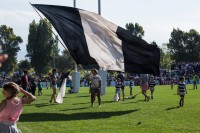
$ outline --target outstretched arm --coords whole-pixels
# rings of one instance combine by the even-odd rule
[[[36,100],[36,97],[34,96],[30,93],[24,90],[20,87],[20,92],[26,96],[27,97],[22,98],[22,104],[29,104]]]

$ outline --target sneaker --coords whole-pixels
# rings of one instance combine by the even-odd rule
[[[100,108],[101,106],[102,105],[97,106]]]
[[[91,104],[91,107],[95,106],[93,105],[95,104]]]
[[[153,96],[151,96],[151,99],[153,99]]]

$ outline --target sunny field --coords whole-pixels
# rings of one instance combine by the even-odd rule
[[[49,101],[52,90],[48,89],[49,90],[43,89],[43,96],[37,96],[37,100],[33,104],[24,106],[23,112],[18,123],[18,128],[24,133],[200,133],[200,87],[196,90],[192,90],[192,86],[187,85],[188,93],[185,98],[185,107],[178,107],[179,97],[176,93],[176,85],[172,91],[170,86],[156,86],[155,94],[154,99],[147,102],[143,101],[144,99],[143,95],[139,95],[134,99],[126,99],[125,101],[115,102],[113,100],[115,88],[113,87],[108,87],[106,91],[106,95],[102,95],[102,106],[98,109],[97,99],[95,102],[95,106],[90,108],[90,95],[87,87],[81,88],[80,93],[76,94],[66,94],[63,104],[51,104],[47,101]],[[140,90],[137,85],[133,91],[136,95]],[[129,96],[129,89],[130,88],[126,87],[126,96]],[[2,93],[0,96],[2,99]],[[142,124],[138,124],[139,121]]]

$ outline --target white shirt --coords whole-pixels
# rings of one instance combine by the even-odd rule
[[[92,75],[89,77],[91,81],[91,87],[99,87],[100,83],[99,85],[99,81],[101,81],[102,80],[100,76],[98,75],[94,75],[96,76]]]

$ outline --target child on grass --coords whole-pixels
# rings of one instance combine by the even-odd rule
[[[155,79],[154,81],[154,76],[151,76],[150,79],[149,84],[149,88],[151,92],[151,99],[153,99],[153,94],[155,89],[154,88],[156,84]]]
[[[120,100],[120,90],[123,85],[123,81],[122,83],[120,78],[117,78],[115,85],[116,84],[115,86],[116,88],[115,94],[118,95],[119,99],[117,100]]]
[[[171,89],[173,89],[174,83],[174,79],[172,77],[170,81]]]
[[[38,89],[38,96],[42,95],[42,85],[41,80],[38,80],[38,85],[37,83]]]
[[[150,97],[148,96],[146,92],[147,92],[148,88],[148,74],[141,74],[141,80],[140,87],[142,90],[142,94],[143,94],[145,98],[144,101],[149,101]]]
[[[187,94],[186,86],[184,81],[184,77],[181,76],[180,79],[180,83],[179,81],[178,86],[177,93],[180,97],[179,105],[182,107],[184,104],[184,98],[185,94]]]
[[[29,104],[35,100],[37,98],[30,93],[24,90],[15,83],[13,82],[7,82],[3,87],[3,92],[4,98],[0,104],[0,132],[3,133],[20,133],[22,132],[18,129],[17,128],[16,122],[18,121],[19,117],[20,116],[22,112],[22,108],[23,104]],[[19,98],[17,95],[21,92],[24,95],[26,96],[22,98]]]
[[[130,77],[130,81],[129,85],[130,91],[130,95],[132,95],[132,91],[134,84],[134,77]]]

